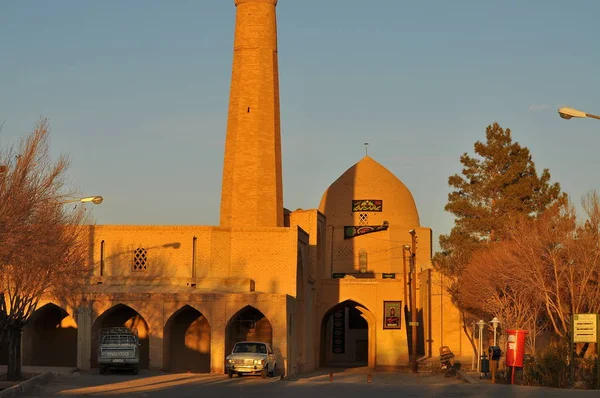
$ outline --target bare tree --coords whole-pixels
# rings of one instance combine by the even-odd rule
[[[572,315],[576,313],[597,313],[600,308],[600,282],[598,274],[600,270],[600,252],[598,244],[600,214],[597,194],[593,193],[584,198],[584,208],[587,212],[588,219],[582,223],[577,222],[574,207],[569,203],[556,207],[542,216],[536,223],[517,223],[512,231],[512,239],[515,244],[512,248],[512,256],[515,262],[521,265],[523,271],[519,281],[520,285],[533,287],[542,301],[549,321],[556,334],[566,339],[570,334]]]
[[[83,282],[85,253],[83,236],[86,214],[83,208],[67,208],[61,204],[74,193],[66,189],[66,173],[69,162],[63,155],[53,162],[49,154],[49,134],[47,120],[41,120],[32,133],[22,140],[17,150],[10,148],[0,155],[0,163],[7,167],[0,177],[0,310],[2,336],[7,334],[9,349],[9,365],[7,375],[9,380],[21,379],[21,366],[20,347],[22,330],[43,296],[65,296],[67,291],[71,292]]]
[[[526,286],[521,283],[523,267],[513,260],[510,241],[492,243],[485,249],[474,253],[472,260],[467,267],[459,284],[460,294],[464,301],[465,308],[474,313],[489,314],[502,319],[503,327],[510,328],[519,328],[528,330],[527,343],[531,351],[535,353],[535,344],[536,338],[545,328],[545,319],[542,302],[533,286]]]
[[[479,311],[492,313],[501,318],[508,327],[515,326],[528,329],[532,338],[548,325],[560,338],[568,339],[571,333],[572,315],[578,313],[598,313],[600,308],[600,198],[595,191],[583,197],[582,203],[587,217],[583,222],[578,221],[572,204],[565,199],[554,205],[537,218],[516,217],[508,221],[505,241],[490,244],[486,249],[476,252],[463,275],[459,288],[466,307],[475,312]]]

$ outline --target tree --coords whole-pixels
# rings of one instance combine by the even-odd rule
[[[467,306],[461,296],[460,279],[470,263],[474,252],[485,247],[491,242],[501,241],[507,237],[509,221],[518,216],[529,218],[537,217],[563,196],[558,183],[550,184],[550,172],[546,168],[539,176],[529,150],[512,141],[511,129],[503,129],[496,122],[486,128],[486,143],[478,141],[474,144],[475,158],[465,153],[461,156],[460,161],[463,166],[462,175],[457,174],[450,176],[448,182],[453,191],[448,195],[448,202],[444,209],[455,215],[455,224],[449,235],[440,235],[441,251],[434,256],[433,263],[436,268],[454,281],[448,289],[455,304],[466,319]],[[466,323],[462,328],[469,337]]]
[[[66,190],[68,161],[63,155],[54,162],[50,159],[48,122],[42,119],[31,134],[22,140],[17,150],[12,147],[0,154],[0,164],[7,166],[0,176],[0,337],[8,337],[9,363],[7,375],[9,380],[21,379],[21,368],[20,347],[22,330],[32,313],[36,310],[38,302],[45,296],[65,297],[83,282],[85,253],[82,225],[87,219],[83,208],[67,208],[61,204],[73,193]]]
[[[535,287],[522,283],[524,268],[513,250],[513,242],[509,240],[498,242],[492,242],[486,248],[476,251],[458,282],[458,295],[465,311],[484,317],[492,314],[502,320],[503,328],[511,329],[520,328],[528,330],[527,343],[532,353],[535,353],[536,338],[546,327],[546,317],[544,313],[544,305]]]
[[[467,310],[492,312],[502,318],[506,327],[521,327],[527,329],[532,340],[529,345],[535,348],[535,336],[549,325],[555,335],[566,341],[570,340],[573,313],[598,313],[600,309],[600,198],[595,191],[583,197],[582,204],[587,216],[585,220],[578,221],[574,207],[567,200],[561,200],[536,218],[518,217],[509,221],[505,240],[491,243],[484,249],[476,251],[459,282],[460,296]],[[584,345],[579,355],[583,356],[588,345]]]
[[[600,313],[600,249],[599,245],[600,227],[600,198],[595,191],[583,197],[583,207],[587,217],[582,223],[577,221],[574,207],[570,205],[549,211],[532,226],[522,223],[515,225],[511,232],[511,239],[514,243],[511,248],[512,262],[521,268],[521,276],[517,282],[521,286],[531,286],[537,293],[544,306],[546,314],[555,333],[566,340],[570,336],[572,313]]]

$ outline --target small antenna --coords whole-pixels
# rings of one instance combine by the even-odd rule
[[[364,143],[365,149],[365,155],[368,156],[368,147],[369,143],[367,142]]]

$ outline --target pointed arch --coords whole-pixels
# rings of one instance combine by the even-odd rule
[[[149,369],[149,329],[148,324],[144,318],[139,312],[127,305],[119,303],[105,311],[97,317],[92,326],[91,351],[91,367],[97,367],[97,359],[96,355],[98,347],[98,333],[102,328],[113,327],[128,327],[137,329],[140,343],[140,369]]]
[[[226,327],[226,338],[225,357],[229,354],[236,342],[245,341],[261,341],[272,345],[273,335],[273,329],[271,323],[265,315],[254,306],[247,305],[236,312],[228,321]]]
[[[376,362],[376,320],[374,315],[367,307],[352,299],[348,299],[331,306],[321,317],[321,325],[319,351],[319,368],[332,364],[337,364],[350,366],[368,366],[374,369]]]
[[[203,373],[210,373],[211,369],[210,354],[211,356],[211,327],[206,317],[199,311],[191,306],[186,304],[171,315],[165,324],[163,336],[163,368],[168,371],[175,372],[183,372],[185,371]]]
[[[23,365],[36,366],[64,366],[73,367],[77,366],[77,324],[74,318],[63,308],[53,303],[47,303],[33,312],[28,322],[23,330]]]

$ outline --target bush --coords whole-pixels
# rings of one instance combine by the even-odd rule
[[[597,375],[597,363],[596,358],[581,358],[576,361],[577,378],[582,381],[585,388],[590,389],[598,389],[600,385]]]
[[[536,358],[530,357],[524,360],[523,377],[523,381],[525,385],[539,386],[561,388],[569,388],[571,385],[569,378],[569,345],[561,343],[555,346],[550,346]]]

